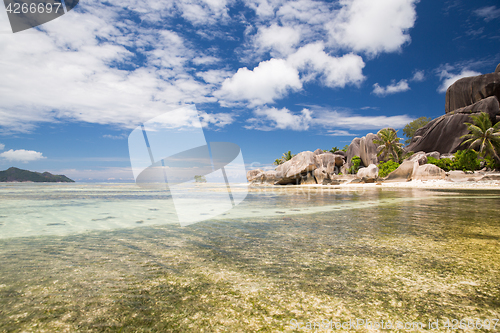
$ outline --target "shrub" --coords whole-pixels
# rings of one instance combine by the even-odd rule
[[[480,162],[478,159],[478,153],[473,150],[462,150],[455,153],[455,158],[453,162],[456,170],[468,171],[472,171],[480,169]]]
[[[391,160],[389,160],[389,161],[381,163],[378,164],[379,172],[379,177],[381,178],[385,177],[393,171],[397,169],[398,168],[400,164],[397,163]]]
[[[350,161],[351,166],[348,171],[348,173],[352,174],[356,174],[357,173],[359,169],[361,164],[361,160],[359,156],[353,156],[351,159],[351,163]]]
[[[500,164],[497,162],[496,162],[494,158],[490,156],[487,156],[484,158],[485,162],[485,166],[491,170],[499,170],[500,168]]]
[[[433,164],[439,167],[445,171],[447,172],[451,170],[455,170],[455,165],[454,161],[448,158],[438,159],[435,158],[431,156],[428,156],[427,159],[427,163],[429,164]]]

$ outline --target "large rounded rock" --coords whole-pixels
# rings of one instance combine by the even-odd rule
[[[327,168],[323,167],[322,167],[315,169],[313,174],[318,184],[323,184],[324,182],[324,180],[330,180],[330,178],[327,172]]]
[[[316,152],[315,151],[316,157],[315,155],[316,161],[317,168],[318,167],[327,167],[329,163],[335,163],[336,158],[335,155],[329,152],[324,153],[320,154],[316,154]]]
[[[500,73],[500,64],[498,64],[496,68],[495,73]]]
[[[371,164],[377,164],[380,160],[376,153],[378,153],[377,149],[379,145],[376,144],[372,141],[380,138],[375,134],[369,132],[366,136],[361,138],[360,143],[360,153],[359,157],[361,158],[363,165],[367,166]]]
[[[388,175],[384,180],[385,181],[402,182],[411,180],[413,175],[415,171],[419,166],[418,162],[406,161],[404,161],[399,167]]]
[[[481,100],[491,96],[495,96],[500,99],[500,72],[495,72],[495,73],[463,78],[455,82],[448,88],[446,93],[445,112],[448,113],[460,108],[462,108],[473,104]]]
[[[314,171],[317,167],[317,163],[316,156],[313,152],[309,151],[305,151],[296,155],[291,159],[280,165],[276,169],[276,175],[278,179],[277,183],[282,185],[292,183],[296,183],[299,179],[303,179],[301,175],[310,172]]]
[[[423,165],[427,163],[427,156],[425,152],[421,151],[414,154],[406,160],[408,160],[413,162],[417,162],[420,164],[418,165]]]
[[[355,156],[360,156],[360,146],[361,138],[354,138],[348,148],[347,152],[346,163],[346,169],[350,168],[351,166],[351,159]]]
[[[246,176],[248,181],[250,182],[258,175],[264,171],[260,169],[253,169],[255,170],[250,170],[248,171]]]
[[[370,164],[369,166],[364,168],[360,168],[357,173],[357,178],[370,178],[374,179],[378,178],[378,174],[379,170],[377,166],[374,164]]]
[[[274,184],[278,179],[277,175],[275,170],[270,170],[268,171],[264,171],[256,175],[251,181],[252,184]]]
[[[412,176],[413,181],[414,180],[422,180],[424,181],[429,180],[446,179],[446,172],[437,166],[432,164],[424,164],[426,165],[422,165],[417,168]]]
[[[314,154],[319,155],[326,153],[321,149],[320,150],[319,148],[315,150],[314,153]]]
[[[419,151],[430,152],[437,151],[442,154],[453,153],[466,147],[460,147],[464,139],[460,138],[469,132],[465,122],[472,122],[471,115],[478,115],[482,112],[487,112],[493,122],[496,120],[496,114],[500,113],[498,99],[495,97],[490,97],[469,106],[459,109],[435,119],[416,131],[411,143],[404,149],[407,151]]]

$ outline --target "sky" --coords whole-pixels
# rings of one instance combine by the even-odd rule
[[[144,122],[187,105],[196,108],[207,142],[231,142],[240,146],[247,169],[270,168],[273,161],[290,149],[294,154],[306,150],[342,148],[354,139],[388,126],[399,130],[400,137],[405,124],[421,116],[434,118],[444,115],[445,89],[459,78],[493,72],[500,61],[500,7],[496,0],[473,1],[385,0],[298,1],[278,0],[113,0],[81,0],[76,8],[59,18],[32,29],[12,34],[5,8],[0,8],[0,171],[12,167],[65,175],[77,181],[133,181],[127,140],[130,133]],[[182,116],[172,111],[171,126],[191,126],[196,113]]]

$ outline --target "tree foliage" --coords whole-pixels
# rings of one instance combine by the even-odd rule
[[[358,156],[353,156],[350,163],[351,167],[349,168],[348,173],[352,174],[356,174],[358,171],[361,165],[361,158]]]
[[[399,142],[400,138],[399,139],[397,135],[397,131],[387,128],[385,128],[380,130],[377,134],[380,139],[373,140],[374,143],[379,145],[377,157],[381,155],[385,158],[389,158],[393,159],[397,163],[399,163],[399,156],[402,150],[402,143]]]
[[[407,124],[403,129],[403,133],[407,138],[407,139],[404,144],[409,144],[414,136],[416,131],[420,128],[424,126],[432,120],[431,118],[427,117],[420,117]]]
[[[287,161],[292,159],[295,155],[290,152],[292,151],[287,151],[289,152],[284,153],[281,158],[277,159],[273,162],[274,165],[278,165],[282,164]]]
[[[468,127],[469,133],[461,137],[467,139],[461,144],[468,146],[468,149],[479,149],[479,153],[483,158],[489,156],[493,158],[498,163],[500,163],[500,157],[497,155],[500,150],[500,121],[493,126],[488,113],[482,112],[478,115],[470,115],[474,123],[465,123]]]

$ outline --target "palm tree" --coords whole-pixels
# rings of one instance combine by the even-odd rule
[[[395,162],[399,163],[399,155],[401,148],[403,144],[398,142],[400,139],[397,135],[397,131],[390,128],[385,128],[380,130],[377,134],[380,139],[374,139],[373,142],[379,145],[378,152],[377,156],[383,155],[384,157],[391,156]]]
[[[292,151],[287,151],[289,152],[284,153],[282,157],[278,159],[277,159],[272,163],[275,165],[279,165],[293,158],[295,155],[290,152]]]
[[[273,163],[275,165],[279,165],[283,163],[284,163],[284,162],[283,158],[278,158],[280,159],[276,159]]]
[[[489,155],[493,157],[497,163],[500,163],[500,158],[497,153],[500,149],[500,121],[493,126],[488,113],[482,112],[478,115],[470,115],[474,123],[465,123],[467,126],[470,133],[460,137],[467,139],[461,145],[469,145],[468,149],[474,149],[479,147],[479,152],[482,156]]]

